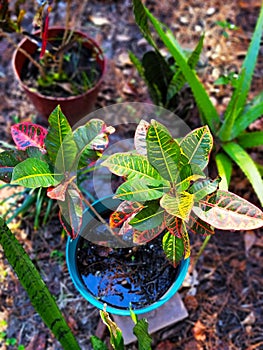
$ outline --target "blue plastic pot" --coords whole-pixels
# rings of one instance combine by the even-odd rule
[[[87,289],[79,273],[77,268],[76,251],[79,238],[82,236],[80,235],[74,240],[69,238],[67,242],[66,251],[66,259],[69,272],[74,284],[76,288],[84,298],[97,308],[101,310],[105,309],[105,304],[94,297]],[[145,306],[140,309],[136,309],[133,311],[137,314],[143,314],[151,311],[158,308],[169,300],[178,290],[181,286],[187,273],[189,265],[190,259],[188,258],[180,263],[177,279],[175,281],[169,289],[159,300],[148,306]],[[96,201],[93,205],[97,212],[102,213],[109,209],[113,211],[119,205],[120,201],[111,197],[107,197],[103,199]],[[119,315],[124,316],[130,316],[130,311],[111,306],[106,306],[106,311],[110,313]],[[89,208],[84,214],[83,219],[84,222],[83,227],[85,227],[94,217],[94,215]]]

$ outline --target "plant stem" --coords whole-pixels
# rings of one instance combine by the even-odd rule
[[[1,30],[1,35],[7,39],[10,44],[12,44],[13,47],[25,55],[30,61],[33,64],[38,68],[40,74],[43,79],[46,79],[46,75],[44,70],[42,66],[34,59],[32,57],[30,54],[20,47],[13,41],[9,35]]]
[[[207,235],[209,236],[206,236],[204,241],[203,242],[201,247],[193,262],[192,268],[194,268],[198,260],[202,254],[206,247],[211,237],[211,235]]]

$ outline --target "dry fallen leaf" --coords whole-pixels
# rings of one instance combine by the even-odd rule
[[[94,16],[90,16],[89,18],[92,23],[98,26],[109,25],[110,23],[110,21],[105,17]]]
[[[246,233],[244,235],[245,250],[247,257],[249,253],[249,251],[255,243],[257,238],[254,232],[250,230],[251,231],[246,231]]]
[[[204,341],[206,340],[206,336],[205,332],[206,328],[201,322],[199,319],[195,324],[193,328],[193,332],[194,338],[198,341]]]

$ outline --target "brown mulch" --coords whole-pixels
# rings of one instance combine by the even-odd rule
[[[262,229],[248,232],[219,232],[213,237],[199,260],[193,273],[195,278],[191,287],[183,287],[180,291],[190,317],[173,326],[153,334],[153,349],[160,350],[241,350],[254,350],[263,349],[263,243]],[[217,0],[161,1],[147,0],[146,4],[151,11],[174,31],[178,40],[188,48],[193,48],[204,29],[206,33],[205,45],[202,57],[202,68],[199,73],[220,112],[224,110],[228,100],[229,88],[215,87],[212,82],[224,71],[234,71],[240,67],[250,40],[259,10],[261,0],[229,0],[221,1]],[[127,55],[128,49],[140,55],[148,48],[134,22],[130,0],[91,0],[82,4],[86,4],[78,27],[90,33],[102,46],[108,59],[108,70],[97,103],[97,108],[107,106],[119,102],[150,102],[145,85],[138,76]],[[89,337],[96,332],[96,328],[99,323],[98,311],[82,298],[76,291],[69,277],[64,258],[66,237],[61,236],[61,227],[54,212],[50,224],[34,232],[32,221],[21,218],[20,224],[14,223],[10,226],[26,249],[41,273],[50,290],[55,296],[59,306],[66,318],[83,350],[90,349]],[[6,330],[8,338],[15,337],[19,344],[24,344],[28,350],[53,350],[61,348],[32,307],[28,298],[0,249],[0,330]],[[12,55],[12,46],[4,39],[0,41],[0,140],[10,142],[9,126],[17,120],[36,120],[34,108],[25,97],[13,77],[10,60]],[[239,170],[235,170],[231,190],[259,205],[248,182]],[[262,49],[254,77],[251,97],[262,90],[263,58]],[[230,32],[228,38],[222,35],[222,29],[214,22],[226,20],[234,23],[240,28],[236,31]],[[59,2],[52,15],[52,22],[63,23],[64,13],[63,2]],[[201,237],[193,237],[193,257],[197,254],[202,242]],[[32,15],[32,1],[28,1],[28,23]],[[16,349],[16,346],[7,346],[0,341],[0,349]],[[254,151],[254,156],[262,162],[262,153]],[[79,2],[73,1],[73,10],[79,9]],[[51,253],[55,251],[63,253],[62,259]],[[258,122],[254,128],[262,130],[262,122]],[[190,118],[194,119],[197,111],[193,108]],[[126,348],[133,350],[138,346],[133,345]],[[0,210],[1,215],[6,208],[3,205]],[[7,326],[1,323],[1,319],[7,321]]]

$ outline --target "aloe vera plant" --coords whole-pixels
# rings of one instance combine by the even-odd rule
[[[0,179],[12,185],[18,185],[33,189],[46,189],[47,197],[58,201],[60,209],[59,216],[62,224],[66,231],[74,238],[78,234],[82,221],[82,215],[84,203],[84,198],[77,184],[77,174],[78,170],[87,167],[98,159],[108,144],[108,134],[115,130],[111,127],[107,127],[103,121],[96,119],[90,120],[84,125],[72,130],[64,114],[63,114],[59,106],[51,113],[49,120],[49,129],[47,130],[39,125],[27,122],[16,124],[11,128],[12,137],[17,146],[18,150],[8,150],[0,153]]]
[[[208,125],[216,141],[218,151],[215,157],[219,173],[222,179],[221,188],[227,189],[231,178],[233,163],[237,164],[249,180],[262,205],[263,205],[263,193],[262,166],[252,159],[246,149],[263,145],[263,131],[251,132],[246,131],[247,127],[258,118],[263,115],[263,107],[262,92],[251,101],[247,101],[247,99],[259,51],[261,38],[263,29],[263,5],[262,5],[253,36],[231,97],[229,103],[223,116],[219,115],[203,85],[199,79],[196,71],[190,63],[183,50],[170,29],[160,22],[150,12],[142,3],[141,0],[133,0],[135,19],[144,36],[152,45],[156,45],[150,30],[150,24],[152,25],[174,59],[179,68],[180,75],[186,80],[190,87],[200,112],[200,115],[203,125]]]
[[[198,233],[208,237],[214,233],[214,228],[229,230],[240,230],[257,228],[263,226],[263,214],[261,210],[249,202],[230,192],[219,189],[220,177],[212,180],[206,176],[204,171],[208,164],[210,155],[213,145],[213,138],[209,128],[205,126],[194,130],[179,140],[175,140],[163,125],[153,119],[150,123],[142,120],[136,130],[134,143],[137,152],[121,153],[116,153],[110,156],[103,163],[112,173],[124,177],[126,181],[118,187],[116,194],[117,198],[124,200],[111,216],[110,223],[113,229],[117,227],[120,228],[118,235],[124,234],[133,229],[133,240],[135,244],[144,244],[165,231],[162,242],[163,248],[169,261],[175,266],[183,259],[189,258],[190,253],[190,245],[189,232]]]

